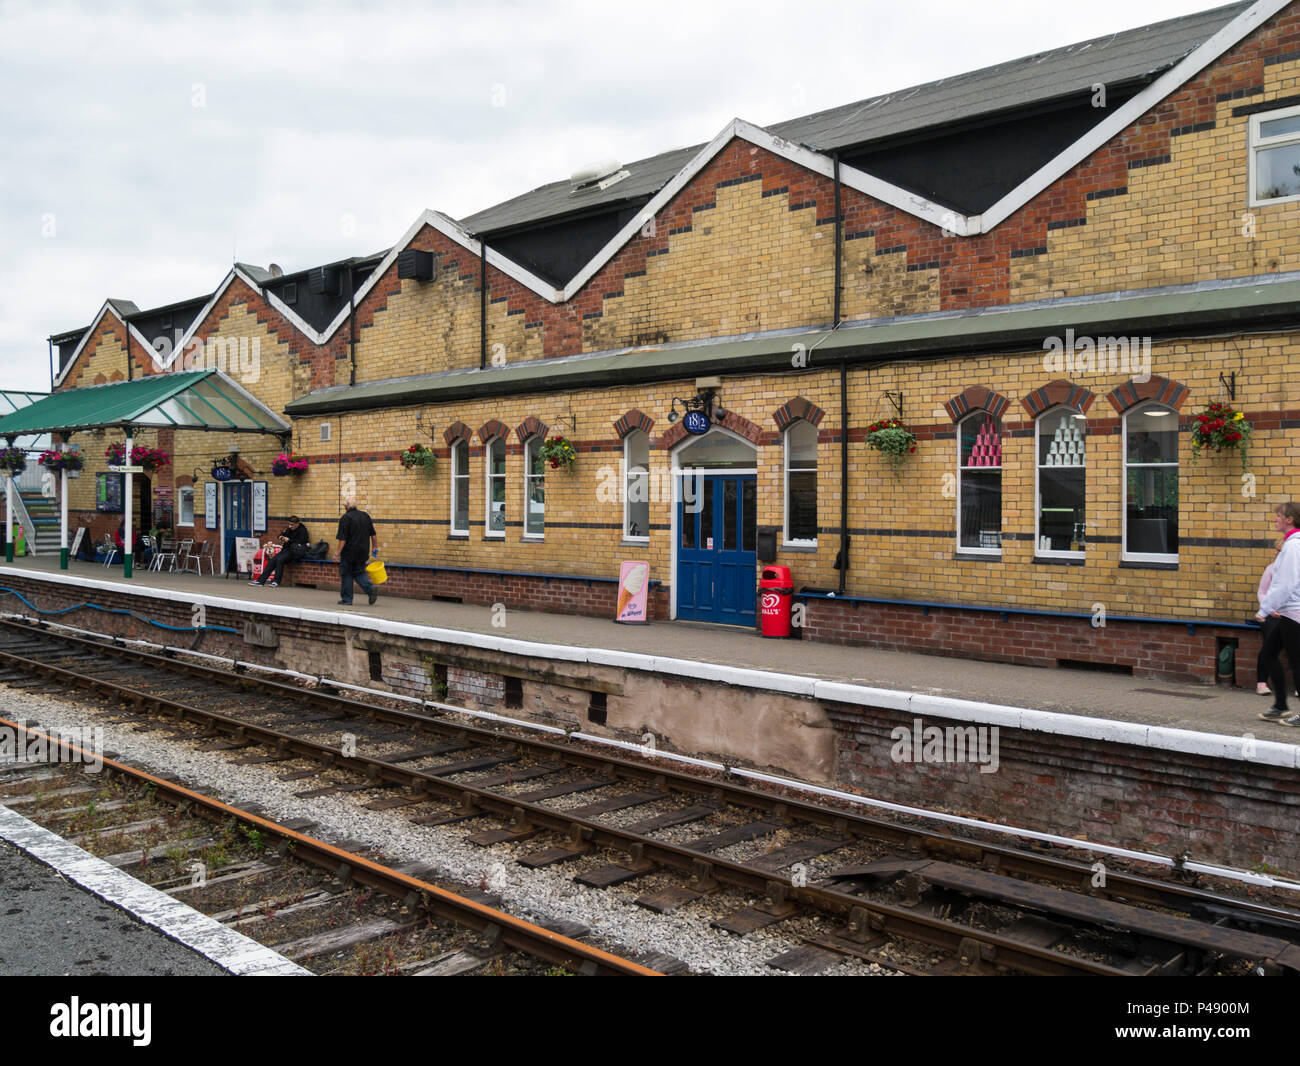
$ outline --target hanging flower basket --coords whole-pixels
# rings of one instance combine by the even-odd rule
[[[0,450],[0,473],[6,473],[16,477],[26,469],[26,453],[24,449],[13,447],[6,447]]]
[[[152,448],[137,445],[132,447],[131,456],[131,465],[139,465],[148,473],[152,473],[170,463],[170,455],[162,449]],[[125,443],[116,443],[111,445],[106,449],[105,456],[110,465],[124,465]]]
[[[400,454],[400,460],[405,469],[420,469],[426,472],[432,472],[436,459],[434,452],[430,449],[420,444],[413,444]]]
[[[53,472],[67,471],[72,472],[83,470],[84,461],[80,451],[47,450],[42,452],[38,460],[40,465]]]
[[[1243,413],[1226,404],[1212,402],[1200,413],[1195,416],[1192,432],[1193,463],[1197,460],[1204,449],[1218,453],[1235,451],[1240,452],[1243,470],[1247,463],[1247,454],[1252,428]]]
[[[308,469],[309,463],[307,458],[295,456],[290,453],[281,453],[272,461],[271,470],[272,474],[277,477],[284,477],[302,473]]]
[[[555,436],[545,441],[540,447],[538,453],[541,459],[549,464],[550,468],[555,469],[562,467],[567,470],[571,470],[576,461],[577,453],[573,445],[562,436]]]
[[[916,451],[917,438],[897,417],[876,422],[868,426],[866,432],[866,442],[868,446],[881,452],[891,464],[895,478],[901,477],[901,470],[908,457]]]

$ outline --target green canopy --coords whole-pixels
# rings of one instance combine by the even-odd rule
[[[121,426],[280,434],[289,431],[290,425],[222,372],[213,369],[184,372],[155,374],[129,381],[58,391],[0,418],[0,437],[116,426]]]

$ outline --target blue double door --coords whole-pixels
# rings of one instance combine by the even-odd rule
[[[678,515],[677,574],[677,618],[754,627],[756,619],[756,475],[707,474],[682,476]]]
[[[237,559],[235,549],[235,539],[252,536],[252,482],[226,482],[221,488],[224,494],[224,517],[225,521],[224,556],[226,560],[226,569],[228,573],[237,571]]]

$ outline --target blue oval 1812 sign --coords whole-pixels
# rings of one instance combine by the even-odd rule
[[[683,425],[687,432],[694,435],[704,435],[710,428],[710,419],[701,411],[689,411],[684,416]]]

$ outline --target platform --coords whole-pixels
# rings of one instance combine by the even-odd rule
[[[1247,689],[1153,680],[1078,669],[1032,667],[807,641],[762,639],[753,630],[686,622],[656,622],[632,627],[597,618],[509,609],[503,626],[494,625],[491,607],[382,596],[372,608],[358,591],[354,607],[339,607],[337,591],[293,587],[253,588],[244,579],[139,571],[130,579],[123,578],[120,568],[74,561],[62,572],[55,557],[28,557],[0,567],[0,587],[6,573],[46,574],[57,577],[253,604],[260,608],[309,610],[354,627],[385,620],[534,643],[691,661],[744,671],[763,671],[859,686],[1091,718],[1239,737],[1246,734],[1286,744],[1300,743],[1300,730],[1256,718],[1272,701]],[[7,597],[0,593],[0,611],[21,611]],[[1300,712],[1300,701],[1292,697],[1292,706]]]
[[[287,959],[129,875],[0,804],[0,891],[5,901],[5,918],[0,927],[0,976],[159,976],[288,975],[308,972]]]
[[[1006,826],[1157,854],[1167,863],[1186,853],[1212,865],[1300,874],[1300,833],[1295,832],[1300,731],[1256,718],[1269,702],[1248,690],[789,640],[765,640],[752,631],[688,623],[624,626],[596,618],[381,596],[376,606],[339,607],[333,590],[252,587],[244,580],[144,572],[126,581],[119,571],[80,565],[65,574],[43,560],[0,567],[0,613],[55,622],[270,668],[290,670],[417,699],[445,700],[476,714],[503,714],[541,729],[565,729],[593,742],[642,747],[670,757],[704,757],[729,774],[772,773],[797,789],[848,788],[876,803],[896,803],[999,822]]]

